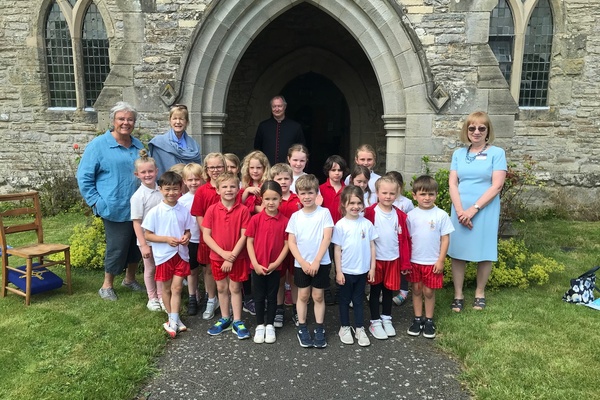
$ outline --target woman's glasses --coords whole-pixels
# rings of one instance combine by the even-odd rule
[[[206,167],[207,170],[214,171],[223,170],[224,168],[225,167],[221,165],[219,166],[210,166]]]
[[[481,126],[477,127],[473,126],[469,126],[468,129],[469,132],[473,132],[477,131],[482,132],[486,132],[487,128],[486,126]]]

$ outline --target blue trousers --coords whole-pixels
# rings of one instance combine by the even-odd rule
[[[345,280],[345,284],[339,286],[339,303],[340,321],[342,326],[350,326],[349,305],[352,300],[353,305],[354,315],[354,327],[359,328],[364,326],[364,312],[363,308],[365,288],[367,280],[367,274],[356,275],[344,274]]]

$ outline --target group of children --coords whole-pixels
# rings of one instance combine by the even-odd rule
[[[297,328],[297,338],[302,347],[326,348],[324,291],[329,288],[332,260],[335,266],[335,281],[338,286],[341,327],[338,334],[342,343],[368,346],[370,342],[364,323],[363,311],[366,287],[370,285],[369,301],[370,321],[368,330],[375,339],[385,339],[397,335],[392,320],[392,303],[402,304],[408,293],[408,282],[412,282],[414,318],[407,334],[435,338],[434,310],[436,289],[441,288],[449,234],[453,229],[448,214],[435,206],[437,182],[426,174],[415,180],[411,188],[418,207],[402,195],[403,183],[401,174],[393,172],[380,176],[373,172],[376,156],[372,146],[362,145],[357,149],[354,168],[344,181],[348,169],[345,159],[336,155],[328,158],[323,168],[327,181],[321,185],[314,175],[304,173],[309,151],[302,145],[294,145],[288,152],[288,164],[270,165],[262,151],[252,151],[242,162],[233,154],[209,153],[202,166],[192,163],[162,174],[157,183],[156,164],[142,151],[134,169],[142,184],[131,200],[133,221],[144,263],[149,310],[165,310],[170,316],[163,329],[172,337],[187,329],[180,318],[181,292],[186,277],[189,291],[188,315],[198,313],[198,284],[200,267],[204,268],[204,284],[208,299],[203,318],[209,320],[219,308],[221,316],[208,330],[209,336],[232,330],[239,339],[250,338],[250,332],[242,319],[242,309],[256,315],[254,343],[272,343],[276,341],[276,329],[284,325],[284,298],[289,284],[293,306],[292,320]],[[314,328],[308,329],[307,318],[310,298],[313,304]],[[354,325],[350,324],[350,308],[354,308]],[[244,300],[252,292],[253,303]]]

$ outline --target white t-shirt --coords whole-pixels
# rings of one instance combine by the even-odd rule
[[[370,246],[372,241],[378,237],[374,227],[372,223],[363,217],[353,220],[345,218],[340,219],[336,224],[333,232],[332,243],[340,246],[342,251],[341,258],[341,269],[344,274],[357,275],[363,274],[368,272],[370,268],[371,254]]]
[[[143,221],[150,210],[162,202],[163,196],[157,184],[154,189],[149,188],[142,184],[132,196],[130,200],[131,210],[131,220],[141,220]],[[147,241],[147,244],[151,246],[153,244]],[[140,245],[139,240],[136,240],[138,246]]]
[[[306,213],[303,208],[297,212],[293,213],[287,225],[286,232],[294,235],[299,252],[306,261],[312,262],[316,256],[323,238],[324,229],[329,228],[333,228],[334,224],[329,210],[318,205],[316,210],[310,213]],[[331,264],[330,254],[327,250],[320,262],[320,265],[324,265]],[[295,259],[295,267],[301,268],[300,264]]]
[[[395,206],[406,214],[415,208],[413,202],[409,199],[402,195],[401,195],[394,201],[393,205]]]
[[[169,236],[178,238],[182,237],[186,230],[191,230],[195,222],[190,213],[185,207],[178,203],[173,208],[162,201],[158,206],[154,207],[148,214],[142,223],[142,227],[160,236]],[[158,243],[154,242],[152,250],[156,266],[170,260],[177,252],[183,260],[189,261],[189,251],[187,245],[180,245],[173,247],[166,243]]]
[[[189,212],[191,209],[192,204],[194,199],[194,195],[188,192],[182,196],[178,199],[178,203],[182,204]],[[195,243],[200,243],[200,230],[195,217],[192,219],[195,221],[193,229],[191,229],[191,237],[190,242]]]
[[[449,234],[455,230],[447,213],[436,206],[434,208],[427,210],[416,208],[408,213],[407,224],[412,243],[411,262],[424,265],[433,265],[438,260],[440,253],[441,237]]]
[[[392,209],[389,213],[382,210],[379,205],[374,208],[375,214],[375,220],[374,224],[378,237],[375,241],[376,249],[376,259],[383,261],[392,261],[399,258],[399,248],[398,233],[399,226],[398,215],[395,209]]]

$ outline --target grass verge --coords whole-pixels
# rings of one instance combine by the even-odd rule
[[[565,272],[553,276],[547,285],[522,289],[503,289],[487,292],[488,306],[484,312],[478,312],[471,309],[474,288],[466,289],[466,309],[460,314],[451,313],[449,305],[453,296],[453,288],[446,288],[439,292],[437,304],[438,336],[437,342],[440,347],[460,360],[464,366],[461,378],[477,399],[501,399],[508,398],[531,399],[562,399],[574,397],[593,398],[597,396],[597,380],[592,367],[600,364],[600,312],[587,307],[564,303],[561,299],[563,294],[569,287],[569,280],[579,275],[600,262],[600,223],[591,223],[553,220],[540,222],[524,222],[518,227],[528,247],[563,263],[566,267]]]
[[[10,293],[4,299],[0,299],[0,336],[2,340],[0,351],[0,399],[82,399],[86,398],[103,399],[127,399],[134,398],[140,385],[155,371],[155,358],[163,351],[166,340],[164,333],[160,327],[165,318],[164,313],[151,313],[146,310],[146,293],[135,293],[116,285],[119,302],[106,302],[99,298],[97,291],[102,284],[103,272],[73,269],[73,296],[67,295],[65,288],[32,296],[32,306],[24,307],[24,298]],[[81,221],[82,215],[64,214],[44,219],[45,237],[47,241],[67,243],[74,224]],[[64,270],[52,269],[64,278]]]

